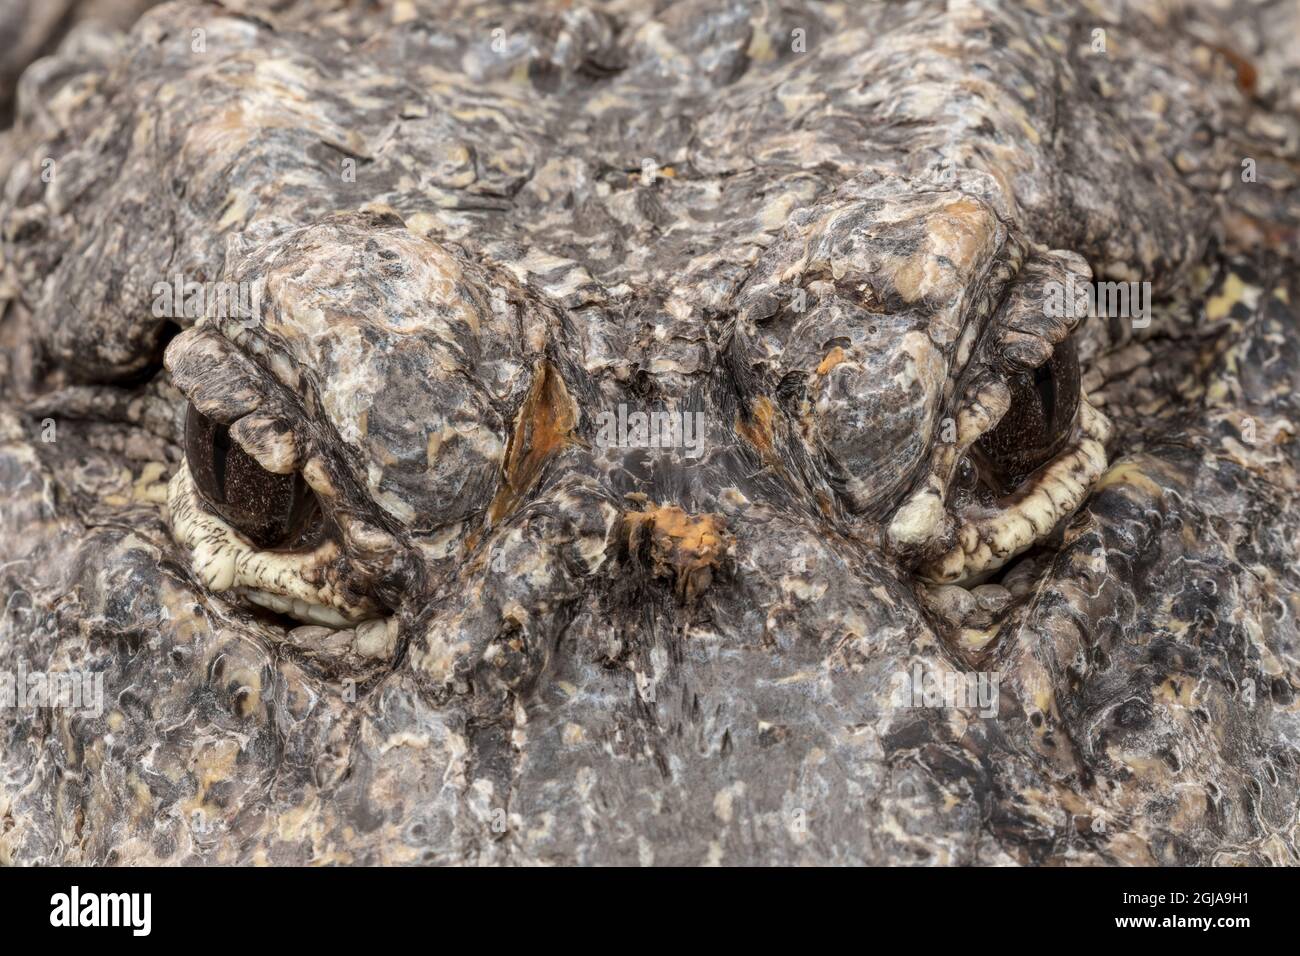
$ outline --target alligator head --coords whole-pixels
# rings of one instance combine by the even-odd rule
[[[22,862],[784,861],[1152,863],[1295,859],[1297,538],[1295,274],[1277,250],[1294,241],[1294,185],[1240,182],[1242,149],[1295,159],[1297,116],[1269,86],[1297,72],[1271,49],[1247,84],[1232,47],[1275,10],[1227,24],[1127,12],[1091,16],[991,4],[686,3],[601,7],[413,2],[383,13],[164,6],[110,45],[75,37],[25,74],[3,203],[7,377],[0,414],[0,575],[7,601],[0,652],[7,667],[102,676],[103,707],[3,711],[0,856]]]

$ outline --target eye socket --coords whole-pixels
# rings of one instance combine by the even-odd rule
[[[996,427],[980,438],[976,445],[982,460],[1007,486],[1013,486],[1056,455],[1069,438],[1078,409],[1080,392],[1080,372],[1076,346],[1071,338],[1057,345],[1049,361],[1031,371],[1014,376],[1007,382],[1011,393],[1009,409]]]
[[[188,467],[200,494],[211,509],[262,549],[303,547],[309,544],[323,521],[317,497],[297,473],[282,475],[267,471],[229,436],[229,428],[206,417],[191,404],[187,412],[185,442]]]

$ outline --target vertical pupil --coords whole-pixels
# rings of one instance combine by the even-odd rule
[[[1052,428],[1055,422],[1055,410],[1057,394],[1056,380],[1052,367],[1056,364],[1054,359],[1034,369],[1034,375],[1033,384],[1041,403],[1043,421],[1045,430]]]
[[[1011,376],[1007,382],[1011,395],[1011,405],[1004,417],[994,429],[980,438],[976,447],[979,459],[988,465],[1008,490],[1055,455],[1069,437],[1079,403],[1080,375],[1075,344],[1068,338],[1057,346],[1049,360],[1031,371]]]
[[[231,446],[228,427],[224,425],[214,425],[213,430],[212,441],[213,445],[212,462],[213,476],[216,488],[219,493],[219,501],[227,501],[226,488],[226,468]]]
[[[270,473],[231,438],[227,425],[212,421],[190,404],[187,415],[185,437],[187,462],[191,476],[207,507],[261,547],[277,547],[290,540],[299,541],[314,515],[319,513],[315,498],[306,487],[300,475]]]

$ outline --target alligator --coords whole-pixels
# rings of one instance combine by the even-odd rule
[[[1297,226],[1300,206],[1300,10],[1292,3],[711,0],[401,0],[388,4],[179,0],[151,8],[126,32],[76,27],[17,81],[14,124],[0,136],[0,862],[16,864],[1293,864],[1300,860],[1300,567]]]

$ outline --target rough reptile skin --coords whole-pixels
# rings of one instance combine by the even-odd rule
[[[103,709],[0,708],[0,863],[1297,863],[1298,855],[1300,534],[1297,224],[1300,219],[1300,7],[1292,3],[682,2],[183,2],[153,7],[126,34],[78,27],[17,81],[14,124],[0,135],[0,670],[100,675]],[[271,475],[299,476],[321,507],[309,541],[266,551],[221,517],[184,452],[190,405]],[[1070,378],[1076,354],[1080,394],[1041,464],[998,473],[996,458],[1018,432],[1056,427],[1029,403]],[[1146,314],[1059,314],[1055,290],[1106,281],[1149,290]],[[252,309],[178,308],[159,283],[246,292]],[[996,686],[990,705],[916,706],[924,686]],[[680,426],[659,449],[610,421],[653,412]]]

